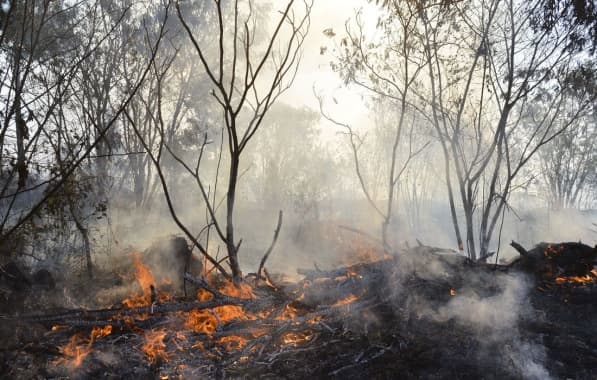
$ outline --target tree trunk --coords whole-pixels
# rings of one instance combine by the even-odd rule
[[[16,136],[17,152],[16,166],[18,177],[18,189],[21,189],[25,187],[26,181],[28,174],[25,153],[25,141],[28,137],[28,133],[26,123],[23,117],[21,107],[21,82],[19,66],[20,62],[18,53],[17,55],[16,53],[14,62],[15,68],[14,67],[15,81],[15,98],[14,102],[15,112]]]
[[[228,185],[227,204],[226,243],[232,275],[233,281],[236,284],[240,283],[242,273],[239,265],[237,253],[238,253],[238,248],[234,240],[234,231],[233,218],[235,199],[235,195],[238,176],[239,160],[240,153],[237,151],[231,151],[230,176]]]

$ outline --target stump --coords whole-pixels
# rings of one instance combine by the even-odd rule
[[[187,272],[198,277],[202,275],[202,263],[191,251],[185,238],[181,237],[172,236],[167,238],[155,241],[148,249],[144,251],[144,260],[150,267],[155,276],[158,283],[166,283],[171,282],[175,289],[182,289],[184,282],[184,273]]]

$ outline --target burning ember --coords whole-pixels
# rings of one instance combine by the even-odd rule
[[[555,281],[558,284],[566,284],[584,285],[592,283],[597,283],[597,269],[592,269],[589,274],[582,276],[561,276],[556,278]]]
[[[345,305],[350,304],[357,300],[358,298],[356,295],[352,294],[351,294],[346,297],[340,300],[333,304],[333,306],[341,306]]]
[[[409,312],[409,300],[404,294],[414,294],[422,300],[449,308],[461,305],[448,297],[463,294],[465,302],[469,294],[465,280],[476,267],[465,264],[460,266],[450,257],[451,276],[430,279],[411,274],[403,279],[403,292],[388,287],[390,277],[402,272],[391,272],[398,261],[359,263],[348,267],[326,270],[305,268],[302,281],[266,286],[262,280],[235,285],[216,275],[201,277],[185,274],[187,297],[171,292],[173,288],[156,282],[160,281],[143,261],[141,255],[135,254],[129,272],[122,272],[126,279],[135,281],[135,287],[123,303],[113,293],[108,303],[115,305],[94,310],[76,309],[52,315],[30,316],[23,319],[53,327],[46,335],[61,354],[52,377],[69,376],[95,378],[107,373],[127,378],[190,378],[283,376],[290,372],[298,377],[333,377],[366,378],[372,374],[406,373],[419,370],[411,366],[423,349],[439,358],[454,352],[464,345],[477,344],[470,338],[478,329],[454,322],[447,330],[444,318],[428,318],[422,314]],[[593,266],[593,255],[583,262],[558,245],[542,247],[526,255],[529,260],[518,265],[534,275],[539,285],[544,285],[550,297],[538,297],[533,305],[547,303],[556,311],[563,305],[576,308],[579,296],[592,296],[597,288],[585,285],[597,282],[597,270]],[[491,302],[500,298],[501,283],[496,281],[481,289]],[[577,291],[573,306],[564,303],[551,306],[556,294],[568,295]],[[425,378],[431,374],[422,370],[409,373],[416,378]],[[473,378],[483,377],[481,372],[466,374]],[[506,339],[495,344],[517,344]],[[468,364],[474,359],[468,356],[466,370],[471,370]],[[421,269],[430,262],[423,259]],[[367,373],[370,368],[382,371]]]
[[[295,321],[302,318],[296,305],[286,304],[282,311],[267,308],[253,311],[246,311],[242,304],[249,301],[259,302],[251,286],[243,282],[238,287],[230,282],[213,277],[196,282],[201,285],[197,290],[195,300],[188,304],[199,306],[187,309],[173,301],[173,295],[156,289],[155,277],[149,267],[143,262],[140,254],[136,253],[132,255],[136,282],[143,292],[125,299],[119,312],[115,312],[110,319],[136,334],[141,332],[143,339],[139,348],[149,364],[153,366],[170,361],[173,351],[184,351],[191,349],[213,356],[209,351],[210,344],[215,344],[224,352],[233,352],[241,350],[247,345],[250,339],[255,339],[268,334],[268,327],[254,328],[238,334],[218,334],[226,325],[258,320],[275,321]],[[112,332],[112,325],[107,325],[102,328],[97,327],[92,330],[89,339],[80,333],[71,336],[68,343],[61,350],[63,357],[60,361],[76,369],[92,351],[93,342],[100,337],[108,335]],[[143,330],[136,325],[151,318],[155,311],[159,311],[163,304],[181,306],[182,310],[174,313],[175,319],[171,321],[169,328]],[[303,331],[285,332],[278,337],[280,345],[294,345],[311,341],[316,334],[310,329]],[[337,307],[351,304],[359,298],[354,294],[349,294],[329,306]],[[189,333],[203,334],[212,339],[208,341],[189,343]],[[296,291],[295,302],[301,302],[305,296],[301,293],[312,285],[311,281],[306,281],[303,288]],[[321,316],[313,316],[303,322],[311,325],[319,323]],[[357,278],[361,277],[354,271],[343,275],[343,279]],[[209,304],[213,306],[207,307],[198,307]],[[167,339],[171,330],[173,335]],[[54,330],[59,330],[57,325]]]
[[[282,336],[282,340],[284,344],[290,344],[297,345],[303,343],[305,343],[311,341],[314,337],[312,333],[307,331],[308,332],[291,332],[287,333]]]
[[[86,339],[83,335],[79,333],[74,335],[69,338],[69,343],[63,346],[60,350],[64,358],[57,360],[61,364],[65,364],[72,367],[79,367],[87,356],[92,350],[91,345],[92,343]]]

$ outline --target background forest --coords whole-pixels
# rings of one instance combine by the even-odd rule
[[[0,69],[0,260],[90,275],[131,247],[143,249],[158,238],[177,233],[191,242],[196,253],[226,276],[239,281],[243,272],[255,271],[276,230],[277,244],[268,264],[272,270],[291,273],[294,267],[314,262],[327,267],[341,263],[349,255],[368,254],[358,247],[374,243],[390,254],[417,241],[453,249],[474,260],[506,260],[516,252],[502,243],[513,239],[528,245],[544,240],[580,240],[593,244],[597,235],[597,158],[596,69],[594,64],[595,12],[593,3],[503,0],[423,1],[205,1],[3,0],[1,10]]]

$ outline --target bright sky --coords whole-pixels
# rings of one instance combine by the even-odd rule
[[[370,4],[363,0],[315,0],[311,16],[311,27],[306,42],[302,61],[294,85],[279,99],[283,102],[291,104],[297,107],[306,106],[318,110],[318,103],[313,93],[313,86],[320,93],[324,95],[324,102],[326,111],[339,121],[348,122],[356,126],[368,123],[367,110],[361,97],[355,89],[345,89],[343,84],[338,75],[331,70],[330,63],[332,56],[329,51],[321,56],[319,47],[326,46],[332,49],[333,43],[322,31],[330,27],[339,36],[345,35],[345,21],[353,16],[360,7],[372,9]],[[326,122],[321,122],[325,131],[335,132],[338,130]],[[337,105],[332,101],[332,97],[339,103]]]

